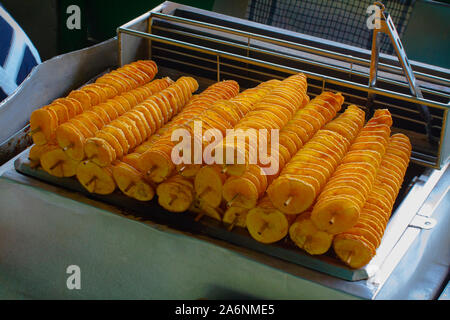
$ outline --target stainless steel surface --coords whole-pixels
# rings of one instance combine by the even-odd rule
[[[398,208],[410,208],[413,212],[406,217],[394,211],[394,219],[389,224],[392,232],[396,224],[405,223],[409,225],[416,215],[426,209],[437,222],[431,230],[408,226],[399,232],[399,237],[381,264],[372,268],[370,279],[351,282],[342,280],[275,258],[207,237],[182,232],[147,221],[143,222],[136,220],[126,212],[87,198],[77,193],[58,188],[17,173],[11,161],[0,168],[0,201],[3,205],[0,215],[0,271],[9,295],[23,293],[29,298],[223,298],[249,297],[285,299],[388,299],[392,298],[431,299],[441,285],[450,265],[449,234],[447,230],[450,218],[447,214],[450,202],[448,187],[450,179],[450,168],[443,171],[432,170],[417,183],[416,192],[408,193]],[[83,280],[82,291],[75,292],[65,289],[65,268],[70,264],[81,265]],[[419,194],[423,203],[417,206]]]
[[[336,282],[334,278],[324,279],[320,274],[298,266],[219,241],[182,232],[149,222],[141,222],[115,208],[74,193],[44,183],[17,173],[11,161],[0,168],[0,202],[2,206],[0,213],[0,271],[2,282],[0,298],[19,296],[34,299],[195,299],[199,298],[220,299],[252,298],[269,299],[354,299],[358,297],[304,278],[305,273],[324,282]],[[78,265],[81,269],[81,290],[68,290],[66,286],[67,275],[66,270],[69,265]],[[366,296],[370,295],[364,286],[355,285]],[[346,281],[339,281],[344,287]]]
[[[450,281],[446,286],[442,293],[439,297],[439,300],[450,300]]]
[[[450,224],[450,195],[449,191],[450,179],[450,168],[448,168],[422,206],[418,213],[424,208],[433,207],[431,217],[436,223],[433,228],[429,230],[415,227],[408,227],[386,260],[386,264],[396,264],[395,268],[390,274],[382,270],[373,281],[381,281],[385,279],[384,285],[375,294],[375,299],[437,299],[448,280],[450,268],[450,234],[447,229]]]
[[[32,137],[28,134],[29,130],[29,125],[27,125],[22,129],[2,143],[0,143],[0,165],[6,162],[25,149],[32,144]]]

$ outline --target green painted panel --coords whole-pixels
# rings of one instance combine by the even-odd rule
[[[415,6],[406,31],[402,39],[402,41],[409,59],[446,68],[450,68],[450,5],[441,4],[434,2],[422,1],[418,1]]]
[[[112,0],[97,0],[88,2],[88,11],[90,16],[88,20],[88,25],[90,36],[100,41],[105,40],[116,35],[116,29],[121,25],[131,20],[152,9],[162,3],[162,0],[144,0],[134,1]],[[178,0],[174,2],[212,11],[214,0]]]
[[[88,31],[87,27],[88,23],[88,19],[85,0],[60,0],[57,7],[58,25],[59,23],[58,34],[58,51],[60,54],[69,52],[89,46],[88,37]],[[79,22],[76,20],[79,19]]]
[[[116,36],[116,29],[121,25],[137,17],[159,5],[165,1],[159,0],[136,0],[132,1],[114,0],[98,0],[94,1],[80,0],[61,0],[58,4],[59,30],[58,41],[59,53],[65,53],[83,48],[91,44],[103,41]],[[77,5],[81,10],[81,29],[68,29],[67,22],[71,15],[67,13],[67,8],[72,5]],[[176,0],[177,3],[188,5],[207,10],[212,10],[214,4],[214,0]]]

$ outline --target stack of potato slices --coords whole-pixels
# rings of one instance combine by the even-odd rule
[[[134,150],[134,152],[123,157],[121,161],[116,161],[113,170],[113,176],[118,186],[123,193],[131,197],[141,201],[148,201],[153,198],[155,184],[149,177],[145,178],[146,175],[139,171],[139,159],[142,154],[148,150],[152,150],[153,145],[157,142],[166,141],[171,135],[174,130],[182,125],[190,119],[194,118],[209,108],[216,102],[236,95],[239,91],[239,86],[237,82],[228,80],[216,83],[210,86],[201,93],[191,98],[183,110],[168,123],[160,129],[146,141]],[[179,187],[176,183],[175,187]]]
[[[255,171],[260,168],[249,163],[249,144],[246,144],[244,149],[237,148],[235,137],[249,129],[257,130],[264,129],[268,131],[271,129],[280,129],[291,119],[298,109],[303,107],[308,103],[309,99],[306,94],[306,77],[302,74],[297,74],[286,79],[279,83],[270,91],[260,97],[259,101],[255,100],[254,106],[246,113],[244,113],[240,121],[235,124],[233,133],[226,136],[222,144],[224,159],[228,157],[227,153],[234,155],[236,161],[237,152],[241,151],[245,153],[244,156],[245,162],[243,165],[239,164],[225,164],[222,169],[219,165],[205,166],[199,171],[195,178],[195,186],[198,203],[197,204],[201,209],[205,209],[205,214],[212,216],[221,221],[224,215],[219,207],[222,202],[222,198],[229,203],[236,200],[237,197],[228,194],[224,187],[228,181],[231,186],[233,184],[232,180],[239,178],[246,182],[253,183],[253,194],[259,195],[257,188],[264,183],[265,176]],[[254,180],[249,180],[244,176],[248,172],[253,173]],[[259,144],[258,137],[253,138]],[[245,185],[240,187],[246,189]],[[239,193],[240,188],[235,191]],[[261,183],[258,179],[262,179]]]
[[[235,223],[234,219],[239,219],[235,215],[236,207],[251,209],[255,207],[258,201],[264,194],[267,188],[278,175],[281,170],[312,136],[316,131],[333,118],[340,109],[343,101],[343,96],[326,92],[314,99],[296,113],[292,119],[283,127],[279,134],[279,153],[278,170],[275,174],[269,175],[264,175],[264,169],[257,165],[250,165],[244,173],[238,177],[230,177],[225,183],[223,189],[224,199],[228,201],[228,209],[224,217],[224,222],[231,223]],[[241,216],[241,223],[236,224],[242,227],[246,226],[243,217]]]
[[[197,213],[196,222],[206,215],[221,222],[229,231],[237,227],[243,228],[257,241],[268,245],[288,238],[299,248],[312,255],[321,255],[333,250],[341,261],[352,268],[361,268],[374,257],[379,247],[410,160],[411,146],[409,138],[402,134],[391,134],[392,119],[388,110],[380,109],[365,124],[365,112],[356,105],[349,105],[341,112],[344,102],[343,94],[324,91],[311,100],[307,94],[307,80],[304,74],[296,74],[283,80],[270,80],[240,92],[239,84],[232,80],[217,82],[196,95],[199,84],[193,77],[181,77],[174,82],[168,77],[154,80],[158,66],[152,61],[137,61],[102,76],[94,83],[73,91],[65,98],[57,99],[49,105],[33,112],[30,121],[34,144],[29,153],[30,164],[58,177],[76,177],[80,184],[91,193],[110,194],[118,189],[128,197],[141,201],[151,201],[156,195],[159,205],[170,212],[178,213],[190,211]],[[251,159],[252,153],[265,147],[269,161]],[[184,148],[179,132],[188,133],[188,148]],[[242,136],[250,143],[239,147],[238,142]],[[274,140],[279,148],[268,150]]]
[[[180,112],[191,96],[198,88],[198,84],[195,79],[188,77],[182,77],[173,84],[167,88],[151,96],[135,108],[133,108],[125,113],[96,133],[96,137],[86,139],[85,150],[86,157],[98,165],[102,167],[110,165],[115,160],[121,158],[143,142],[157,131],[175,115]],[[141,123],[141,129],[139,132],[137,124],[133,125],[128,124],[133,119],[142,119]]]
[[[163,79],[155,80],[143,86],[117,96],[93,107],[92,110],[86,111],[59,126],[56,130],[56,139],[59,145],[67,154],[70,158],[82,161],[85,157],[84,148],[87,139],[95,136],[98,131],[111,124],[118,118],[151,96],[170,86],[173,82],[169,77]],[[132,118],[129,113],[127,123],[133,125],[133,128],[144,131],[142,123],[145,119],[143,113],[134,113]]]
[[[192,138],[192,146],[196,143],[195,139],[198,138],[194,134],[194,126],[195,122],[202,124],[202,128],[201,137],[207,129],[216,129],[223,135],[226,133],[227,129],[231,129],[252,109],[255,104],[281,83],[278,81],[268,81],[254,88],[246,90],[235,97],[227,101],[222,100],[215,103],[211,108],[189,122],[184,127]],[[198,206],[215,208],[216,206],[209,201],[216,199],[217,189],[211,188],[209,184],[211,180],[204,180],[208,185],[203,186],[202,180],[196,179],[197,175],[186,177],[184,169],[182,171],[178,180],[182,180],[181,176],[186,180],[191,179],[195,179],[196,193],[200,196]],[[189,198],[189,202],[177,198],[177,193],[175,188],[173,192],[168,194],[167,192],[162,193],[157,190],[157,193],[162,195],[159,199],[161,205],[169,211],[178,212],[186,211],[192,205],[193,199]],[[157,188],[167,191],[164,183]],[[191,184],[185,182],[184,189],[188,188]],[[188,160],[192,163],[195,159],[192,157]],[[194,188],[188,192],[194,194]],[[168,201],[164,200],[165,197],[171,198]],[[221,199],[221,193],[219,193],[219,203]],[[191,155],[193,156],[195,152],[191,151]],[[197,142],[202,145],[203,141]],[[191,175],[194,170],[190,169]],[[199,163],[203,163],[202,158]]]
[[[250,223],[245,224],[250,233],[255,239],[266,243],[278,241],[288,233],[286,229],[275,231],[276,225],[268,224],[268,220],[273,219],[272,215],[276,215],[278,219],[284,220],[278,225],[284,225],[294,220],[296,215],[309,208],[319,193],[321,187],[330,175],[335,165],[345,154],[350,142],[337,133],[329,130],[320,129],[327,122],[323,122],[312,131],[309,136],[311,138],[297,153],[293,154],[290,160],[281,172],[280,176],[272,182],[267,190],[272,206],[267,206],[264,200],[264,209],[260,205],[249,211],[247,219]],[[354,121],[358,122],[362,125],[364,118],[364,112],[354,112],[354,108],[349,108],[340,116],[329,124],[339,123],[346,119],[354,117]],[[334,106],[334,115],[340,109],[343,101],[342,96],[336,95]],[[262,240],[266,233],[270,235],[277,233],[279,238],[274,237]],[[311,184],[311,180],[318,184]],[[322,96],[317,96],[319,101]]]
[[[85,145],[85,154],[89,161],[81,163],[77,169],[77,177],[79,181],[88,191],[91,185],[96,185],[101,177],[106,176],[111,185],[110,189],[102,190],[102,194],[110,193],[114,191],[116,186],[112,177],[112,172],[113,162],[117,159],[121,159],[144,141],[149,138],[175,115],[179,113],[190,99],[192,95],[198,88],[198,84],[196,80],[190,77],[181,77],[177,81],[167,88],[151,96],[136,107],[128,111],[105,127],[97,132],[95,137],[87,139]],[[136,119],[140,114],[144,114],[141,123],[142,130],[138,130],[136,125],[129,125],[128,120]],[[97,173],[103,167],[106,175],[98,175],[91,169],[95,164],[101,168],[95,170]]]
[[[366,202],[358,217],[356,224],[351,228],[342,233],[336,235],[333,241],[333,247],[338,257],[352,268],[359,268],[367,264],[373,257],[376,253],[376,250],[379,246],[388,221],[390,217],[395,200],[401,187],[406,170],[408,166],[411,153],[411,145],[408,137],[402,134],[393,134],[390,139],[385,153],[376,177],[372,190],[369,194]]]
[[[67,97],[57,99],[50,104],[34,111],[30,118],[30,133],[36,145],[41,145],[55,141],[55,132],[57,127],[77,115],[89,110],[93,107],[124,92],[128,91],[143,85],[153,79],[157,72],[157,65],[152,61],[137,61],[122,67],[98,78],[94,83],[86,85],[79,90],[72,91]]]
[[[83,141],[85,137],[93,134],[109,121],[116,111],[131,108],[132,104],[142,100],[149,96],[158,86],[153,83],[149,83],[157,73],[157,65],[152,61],[137,61],[99,77],[96,81],[70,93],[68,97],[57,99],[50,105],[36,110],[32,113],[30,120],[31,134],[35,144],[30,153],[34,165],[40,165],[49,173],[58,177],[69,177],[75,175],[78,163],[83,157],[79,152],[84,148],[75,142]],[[158,83],[172,81],[168,78]]]
[[[142,154],[139,160],[139,167],[149,181],[156,183],[160,183],[172,175],[175,170],[175,165],[172,160],[171,153],[177,142],[172,140],[172,133],[176,130],[187,130],[192,135],[190,123],[191,125],[195,121],[201,121],[201,117],[207,110],[202,108],[201,112],[191,113],[184,116],[182,121],[178,121],[171,126],[149,149]],[[239,92],[239,88],[236,82],[222,82],[214,88],[216,96],[220,99],[215,100],[214,103],[209,105],[207,109],[215,106],[216,104],[233,97]]]
[[[374,115],[363,128],[353,143],[340,164],[324,187],[319,196],[311,214],[311,218],[317,227],[332,234],[336,234],[349,229],[356,223],[360,212],[373,186],[377,172],[389,141],[390,131],[392,120],[390,113],[386,110],[376,110]]]
[[[261,100],[234,128],[234,136],[228,136],[224,145],[224,154],[235,154],[232,164],[225,164],[225,169],[226,173],[232,176],[242,176],[250,163],[249,155],[255,152],[250,147],[258,148],[264,142],[258,140],[260,136],[254,137],[250,137],[249,140],[256,140],[256,145],[247,142],[244,149],[237,148],[237,139],[240,131],[244,132],[249,129],[254,129],[259,130],[263,129],[268,130],[269,135],[264,143],[270,145],[270,133],[273,129],[278,130],[282,129],[287,123],[292,118],[299,108],[303,108],[309,101],[309,97],[306,94],[307,86],[305,74],[300,73],[287,78],[268,95]],[[244,159],[243,164],[239,163],[238,158]]]

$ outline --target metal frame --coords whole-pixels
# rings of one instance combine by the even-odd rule
[[[402,93],[369,85],[371,77],[370,70],[371,60],[363,58],[262,35],[176,16],[166,13],[180,7],[187,8],[171,2],[165,2],[154,9],[127,23],[117,29],[119,45],[119,64],[123,65],[122,48],[123,35],[129,35],[149,40],[148,58],[153,58],[152,48],[159,44],[173,45],[179,48],[186,49],[203,54],[208,54],[212,58],[196,58],[215,65],[216,79],[220,80],[223,76],[232,75],[224,71],[222,67],[232,66],[222,60],[229,60],[239,63],[243,63],[247,66],[267,68],[275,72],[281,72],[291,74],[302,72],[306,74],[308,78],[320,81],[321,85],[309,85],[318,89],[323,89],[330,85],[336,85],[365,92],[367,97],[374,96],[385,97],[432,108],[438,109],[443,111],[442,125],[438,144],[432,147],[437,149],[436,160],[426,160],[427,156],[420,153],[413,152],[412,160],[428,167],[439,168],[447,161],[448,155],[442,155],[442,149],[447,128],[449,104],[409,94]],[[246,55],[241,55],[162,36],[155,34],[154,30],[164,30],[159,26],[153,26],[156,19],[160,21],[168,22],[208,31],[212,33],[225,35],[240,40],[235,42],[219,39],[206,35],[188,34],[196,39],[210,41],[217,44],[245,50]],[[324,67],[331,71],[343,72],[348,76],[344,79],[303,70],[250,57],[250,53],[261,53],[274,57],[307,64],[314,67]],[[377,63],[377,69],[395,77],[390,77],[383,75],[378,76],[378,80],[408,89],[410,88],[409,83],[398,79],[403,73],[403,68],[384,63]],[[450,80],[442,77],[421,72],[415,72],[410,74],[419,80],[445,87],[450,89]],[[316,55],[335,62],[320,62],[271,49],[266,49],[261,46],[266,47],[271,45],[288,50]],[[443,100],[450,101],[450,90],[446,92],[433,88],[422,88],[422,92],[431,94]],[[146,22],[148,27],[146,31],[142,31],[133,29],[134,24]],[[362,84],[351,80],[353,75],[367,78],[367,84]],[[250,70],[254,73],[280,79],[280,75],[264,73],[260,71]],[[175,30],[169,31],[183,36],[183,31]],[[233,65],[232,68],[250,69]],[[208,68],[196,65],[195,67],[203,68],[212,71]],[[158,57],[165,60],[170,61],[167,57]],[[256,80],[251,77],[247,80]]]

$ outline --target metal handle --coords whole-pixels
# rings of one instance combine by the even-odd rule
[[[388,12],[386,12],[384,4],[380,2],[375,2],[374,5],[378,6],[380,10],[380,18],[379,16],[380,27],[373,30],[372,47],[369,80],[369,86],[373,88],[376,87],[378,69],[380,45],[380,40],[379,33],[381,32],[388,35],[394,48],[408,83],[411,94],[419,98],[423,98],[422,92],[418,84],[397,31],[391,17]],[[432,134],[432,126],[430,113],[428,107],[419,104],[418,109],[419,113],[426,124],[426,133],[430,143],[435,143]],[[373,110],[373,105],[374,95],[370,93],[369,97],[368,106],[369,110]]]

